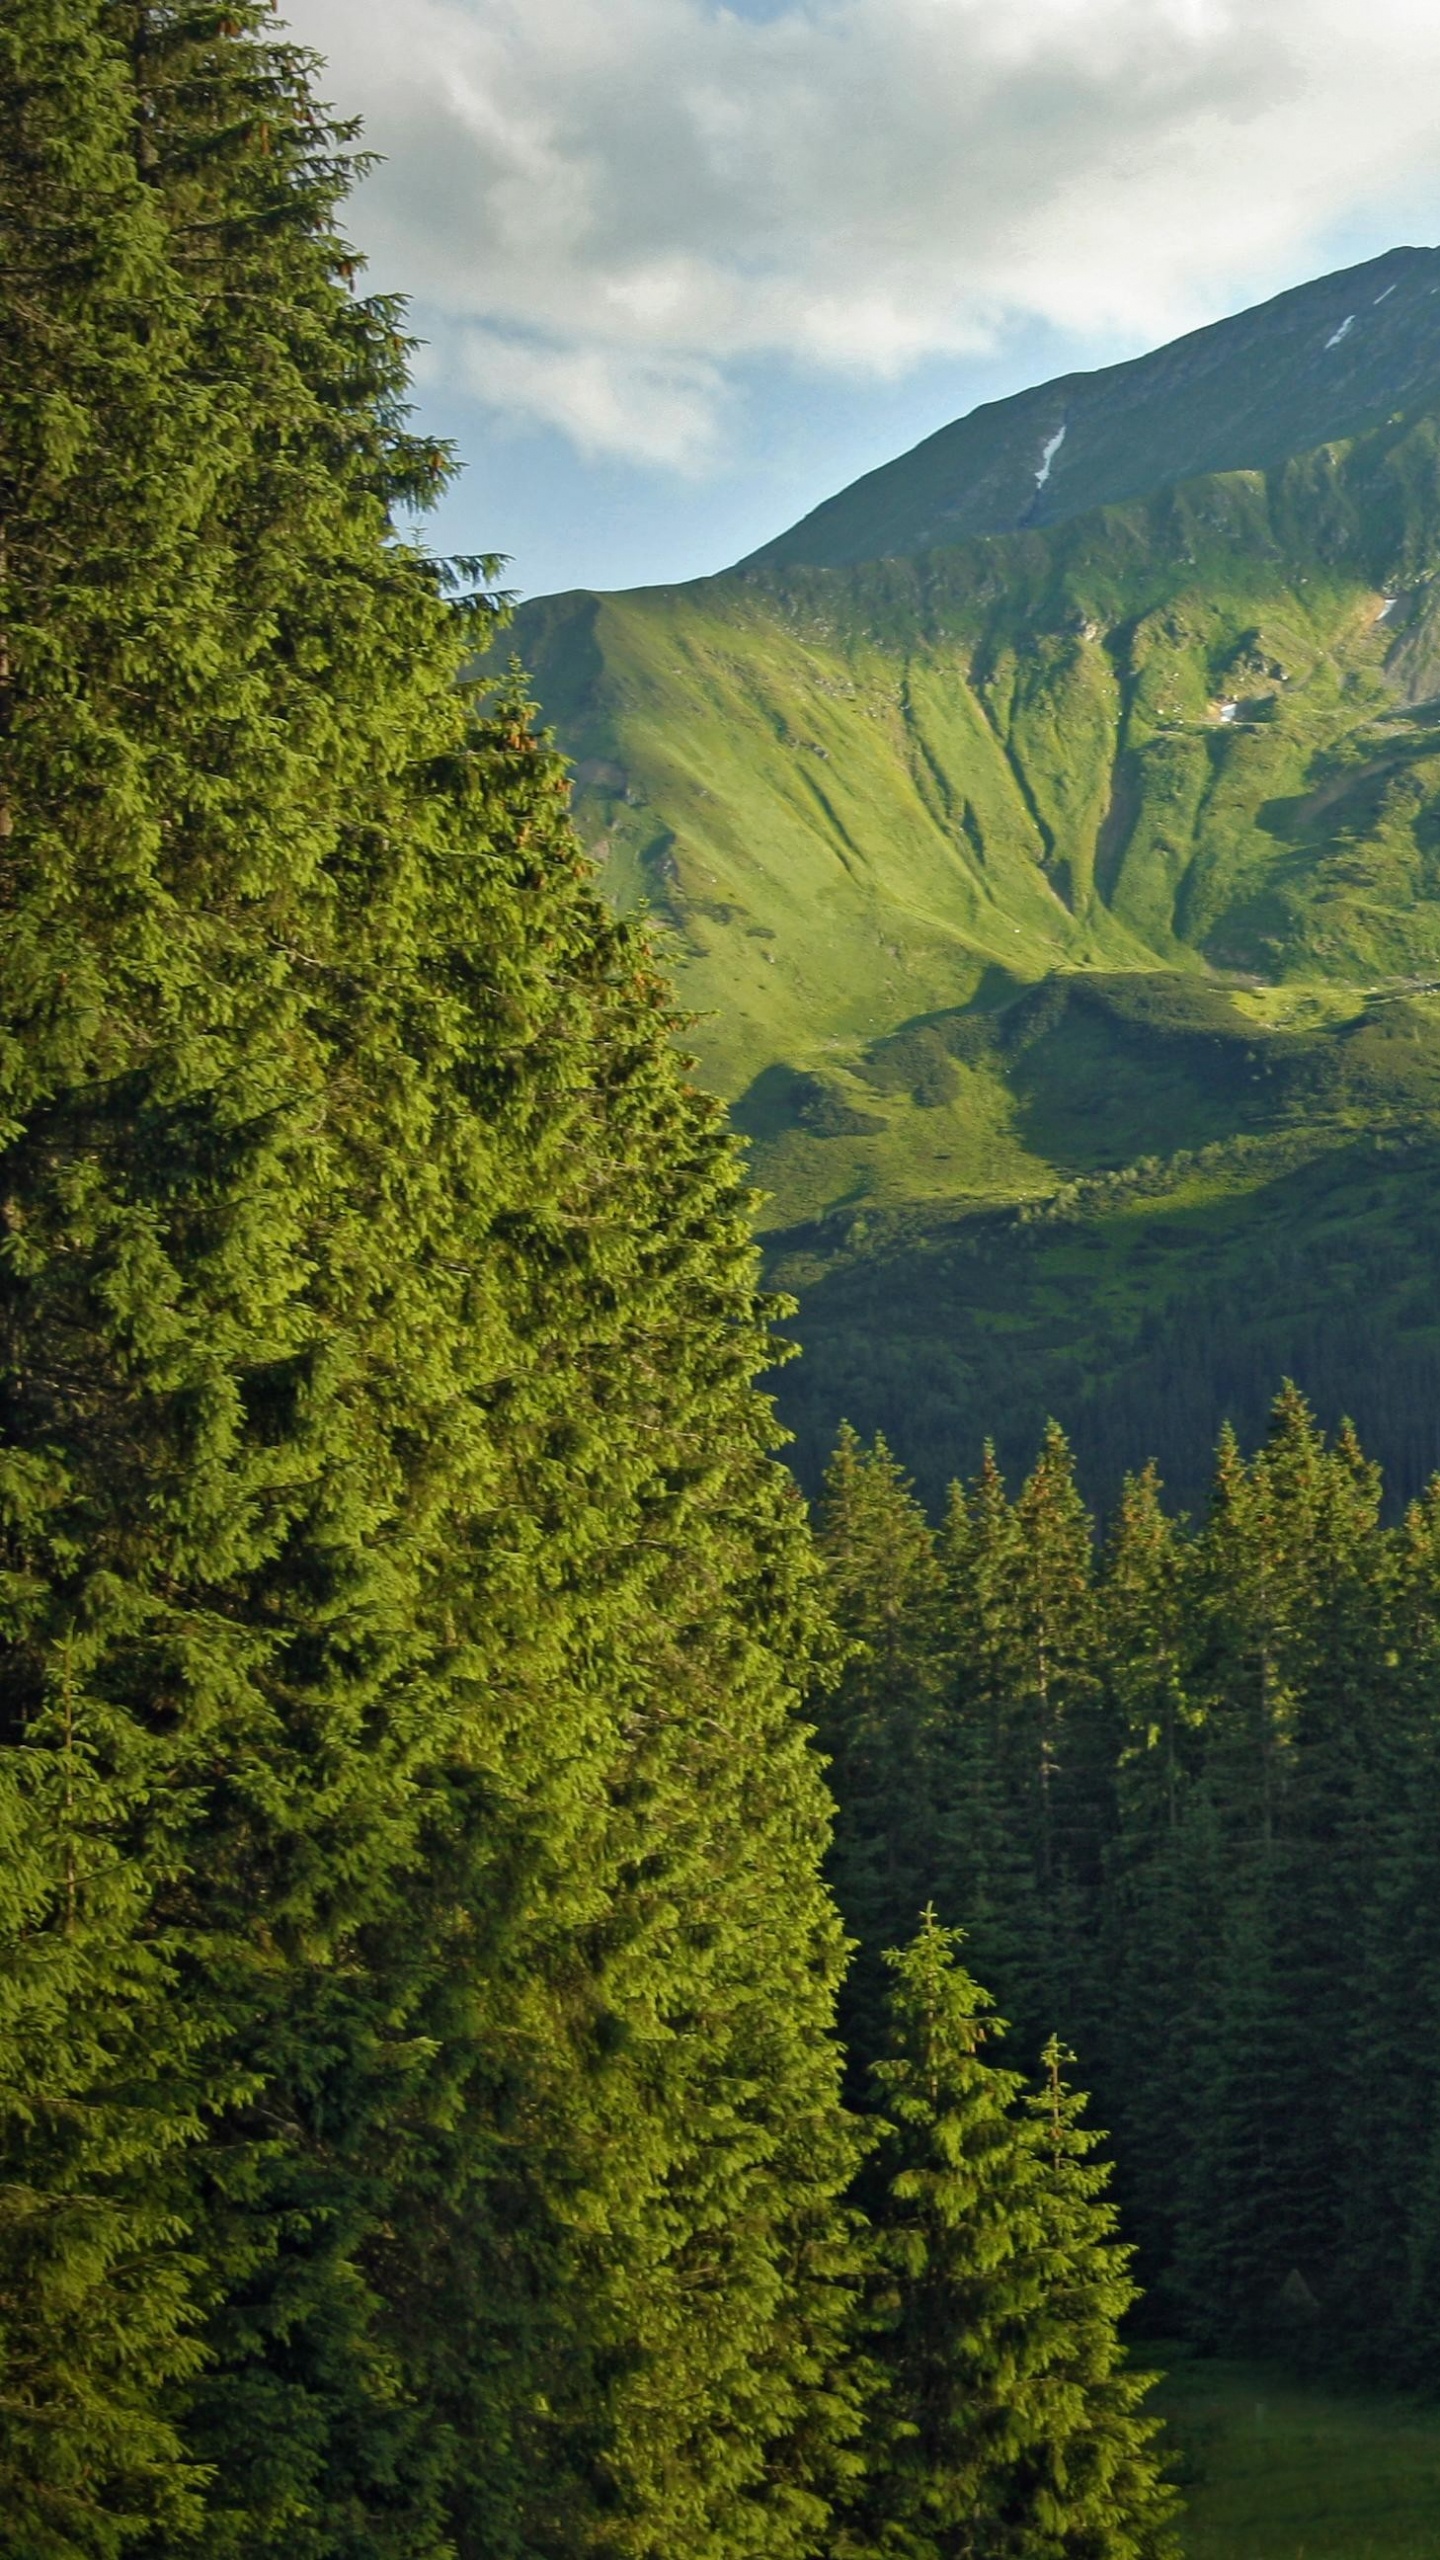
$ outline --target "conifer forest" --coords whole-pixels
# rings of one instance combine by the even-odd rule
[[[663,936],[604,896],[507,623],[497,559],[437,560],[417,531],[453,460],[411,427],[404,307],[367,294],[345,217],[364,147],[262,0],[4,0],[0,53],[0,2554],[39,2560],[1179,2560],[1183,2487],[1152,2388],[1172,2351],[1425,2396],[1440,2322],[1440,1490],[1387,1510],[1376,1464],[1281,1381],[1264,1439],[1221,1436],[1205,1501],[1181,1514],[1139,1450],[1110,1518],[1093,1518],[1058,1424],[1007,1482],[994,1458],[927,1512],[885,1439],[842,1428],[813,1506],[790,1473],[772,1391],[794,1312],[761,1270],[745,1144],[695,1073]]]

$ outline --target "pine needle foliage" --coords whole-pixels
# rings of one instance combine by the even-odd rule
[[[1130,1480],[1099,1552],[1087,1559],[1062,1451],[1053,1434],[1019,1502],[990,1462],[953,1500],[936,1542],[946,1586],[916,1617],[942,1690],[891,1708],[885,1749],[914,1782],[846,1797],[847,1764],[834,1761],[849,1863],[834,1869],[847,1914],[863,1932],[874,1924],[853,1880],[908,1874],[959,1922],[1015,2028],[1011,2050],[1041,2071],[1047,2014],[1079,2051],[1114,2139],[1117,2196],[1145,2289],[1135,2318],[1199,2351],[1261,2355],[1401,2388],[1430,2388],[1435,2334],[1437,2027],[1440,2011],[1435,1852],[1440,1688],[1436,1565],[1440,1486],[1388,1527],[1377,1473],[1347,1425],[1328,1440],[1298,1390],[1284,1385],[1256,1451],[1221,1433],[1208,1514],[1197,1525],[1168,1514],[1154,1469]],[[1045,1625],[1055,1714],[1039,1724],[1036,1628]],[[1052,1734],[1052,1823],[1035,1780],[1037,1733]],[[875,1603],[854,1591],[855,1560],[840,1595],[854,1620]],[[884,2052],[869,2013],[855,2011],[871,2061]]]
[[[1052,2039],[1040,2093],[1025,2100],[1023,2078],[989,2061],[983,2048],[1004,2026],[956,1957],[960,1938],[927,1913],[912,1945],[892,1956],[891,2054],[875,2068],[889,2133],[880,2161],[887,2188],[876,2212],[879,2257],[886,2272],[878,2353],[889,2384],[880,2423],[887,2431],[869,2488],[871,2549],[903,2560],[1033,2560],[1172,2560],[1175,2502],[1155,2459],[1156,2422],[1140,2410],[1151,2379],[1125,2370],[1117,2330],[1136,2297],[1094,2143],[1061,2076],[1065,2050]]]
[[[823,1487],[817,1542],[835,1620],[848,1653],[817,1709],[817,1725],[838,1807],[830,1864],[837,1897],[859,1944],[842,1999],[842,2019],[858,2060],[857,2098],[865,2098],[868,2066],[883,2037],[888,1985],[881,1952],[905,1932],[931,1884],[936,1855],[935,1727],[947,1679],[941,1608],[944,1586],[934,1533],[882,1435],[868,1448],[849,1426],[842,1426]]]
[[[669,1002],[643,941],[604,915],[566,816],[566,782],[513,683],[477,702],[463,679],[485,625],[395,527],[443,481],[445,454],[406,433],[401,315],[360,297],[338,218],[354,159],[266,8],[17,0],[0,31],[0,245],[15,315],[0,349],[0,1134],[4,1695],[0,2267],[0,2495],[16,2560],[201,2549],[218,2560],[442,2560],[442,2554],[799,2554],[816,2549],[856,2415],[841,2364],[854,2250],[837,2199],[855,2158],[827,2033],[841,1948],[819,1877],[826,1801],[794,1704],[821,1625],[802,1521],[752,1382],[773,1357],[739,1169],[715,1108],[688,1086]]]

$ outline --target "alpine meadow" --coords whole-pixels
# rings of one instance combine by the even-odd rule
[[[500,552],[443,560],[424,534],[456,459],[416,426],[405,304],[370,292],[349,229],[365,143],[268,0],[4,0],[0,61],[0,2545],[2,2560],[1183,2560],[1417,2560],[1440,2512],[1440,1327],[1440,251],[1399,250],[1137,360],[978,410],[713,580],[510,605]],[[1277,2413],[1258,2485],[1240,2420]]]

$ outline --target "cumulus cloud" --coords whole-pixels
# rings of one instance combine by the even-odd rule
[[[744,362],[781,354],[817,370],[893,378],[929,356],[983,352],[1017,318],[1134,342],[1162,337],[1298,270],[1310,244],[1342,220],[1421,202],[1439,175],[1440,14],[1429,0],[800,0],[756,14],[704,0],[287,0],[293,31],[328,57],[327,90],[386,158],[357,201],[353,224],[380,284],[409,289],[434,340],[433,360],[504,413],[557,425],[581,446],[702,472],[721,450],[729,382]]]
[[[721,367],[698,357],[651,357],[631,347],[618,349],[603,342],[544,343],[479,322],[451,325],[442,319],[421,351],[418,378],[423,382],[450,381],[515,422],[558,427],[587,459],[613,453],[699,478],[719,455],[727,389]]]

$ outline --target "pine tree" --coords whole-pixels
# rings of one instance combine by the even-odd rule
[[[935,1716],[944,1678],[940,1605],[943,1584],[933,1531],[881,1435],[868,1450],[848,1425],[842,1425],[823,1486],[817,1538],[835,1623],[850,1652],[840,1675],[816,1707],[818,1736],[829,1760],[837,1814],[830,1869],[843,1917],[859,1943],[841,2014],[860,2087],[881,2048],[885,1999],[884,1949],[907,1932],[936,1886]]]
[[[1064,2050],[1051,2041],[1042,2094],[1021,2108],[1022,2079],[989,2063],[982,2048],[1002,2027],[956,1957],[958,1938],[927,1914],[918,1938],[893,1960],[892,2057],[876,2069],[890,2130],[877,2169],[887,2183],[876,2213],[879,2259],[885,2273],[877,2351],[888,2383],[863,2527],[870,2549],[905,2560],[1048,2560],[1136,2560],[1173,2553],[1173,2501],[1155,2461],[1156,2422],[1140,2413],[1149,2380],[1123,2370],[1117,2327],[1135,2297],[1104,2191],[1109,2173],[1090,2158],[1096,2138],[1078,2124],[1079,2104],[1059,2078]]]
[[[1025,1678],[1017,1596],[1024,1565],[1018,1521],[990,1444],[971,1488],[953,1484],[938,1546],[945,1579],[945,1627],[950,1676],[944,1710],[937,1722],[932,1787],[939,1838],[935,1890],[936,1906],[964,1927],[990,1979],[1002,1984],[1007,2010],[1036,2047],[1047,2010],[1042,1987],[1043,1900],[1037,1888],[1030,1757],[1012,1747],[1013,1701]]]
[[[956,1491],[938,1546],[945,1587],[941,1628],[924,1655],[944,1683],[927,1712],[923,1764],[891,1813],[868,1803],[862,1838],[878,1872],[896,1840],[927,1845],[913,1870],[969,1929],[1021,2020],[1022,2049],[1037,2050],[1047,2014],[1082,2039],[1117,2145],[1117,2180],[1127,2222],[1140,2244],[1153,2324],[1207,2347],[1241,2347],[1412,2385],[1433,2362],[1440,2222],[1432,2137],[1439,2000],[1434,1843],[1440,1791],[1434,1493],[1393,1533],[1381,1525],[1379,1478],[1346,1425],[1328,1445],[1299,1393],[1287,1386],[1253,1458],[1222,1434],[1210,1516],[1197,1534],[1166,1517],[1153,1469],[1127,1483],[1092,1590],[1086,1533],[1056,1444],[1021,1503],[1012,1503],[990,1455],[969,1493]],[[1049,1855],[1038,1780],[1036,1629],[1065,1626],[1055,1706]],[[887,1634],[893,1659],[905,1659],[904,1623]]]
[[[1425,2390],[1434,2368],[1440,2273],[1440,2192],[1434,2143],[1440,2015],[1440,1900],[1435,1891],[1440,1792],[1440,1494],[1439,1481],[1409,1511],[1389,1544],[1393,1570],[1386,1625],[1372,1665],[1371,1760],[1358,1811],[1369,1853],[1367,1886],[1354,1919],[1350,1997],[1334,2021],[1339,2047],[1336,2137],[1341,2230],[1330,2282],[1331,2326],[1346,2362],[1371,2379]]]
[[[1112,1709],[1111,1726],[1119,1769],[1124,1826],[1130,1837],[1175,1832],[1187,1778],[1194,1772],[1193,1733],[1199,1720],[1186,1692],[1184,1648],[1187,1555],[1177,1527],[1164,1512],[1157,1470],[1150,1466],[1126,1480],[1104,1549],[1099,1599],[1102,1676]]]
[[[1090,1656],[1093,1643],[1093,1531],[1075,1482],[1073,1456],[1062,1430],[1048,1423],[1039,1455],[1015,1505],[1023,1569],[1020,1582],[1022,1661],[1019,1707],[1033,1774],[1037,1855],[1041,1878],[1050,1885],[1064,1869],[1089,1869],[1099,1824],[1093,1793],[1106,1782],[1090,1730],[1096,1685]]]
[[[1197,1621],[1203,1642],[1195,1677],[1208,1718],[1210,1784],[1223,1795],[1237,1837],[1273,1843],[1290,1828],[1292,1782],[1302,1724],[1316,1771],[1320,1699],[1342,1678],[1349,1649],[1369,1650],[1373,1615],[1363,1601],[1379,1506],[1378,1480],[1347,1430],[1329,1451],[1301,1395],[1288,1383],[1276,1400],[1266,1444],[1247,1467],[1228,1431],[1218,1449],[1211,1511],[1197,1554]],[[1325,1749],[1347,1753],[1349,1716],[1331,1720]]]
[[[1032,2539],[1036,2552],[1123,2556],[1179,2551],[1172,2532],[1178,2506],[1159,2457],[1160,2422],[1142,2410],[1154,2377],[1127,2369],[1120,2344],[1119,2326],[1136,2301],[1128,2248],[1119,2242],[1108,2165],[1092,2157],[1104,2137],[1082,2123],[1085,2101],[1067,2086],[1061,2074],[1073,2055],[1053,2036],[1043,2050],[1043,2085],[1027,2100],[1040,2154],[1041,2267],[1053,2332],[1034,2368],[1044,2375],[1045,2442],[1030,2462],[1021,2497],[1040,2527]]]
[[[1064,1434],[1051,1424],[1036,1465],[1012,1505],[990,1448],[969,1495],[955,1488],[940,1545],[947,1583],[946,1634],[954,1669],[943,1773],[936,1786],[945,1808],[950,1853],[939,1869],[941,1905],[971,1932],[980,1959],[1032,2053],[1057,2011],[1072,2023],[1086,1998],[1084,1953],[1113,1776],[1107,1767],[1096,1717],[1101,1703],[1094,1667],[1093,1543]]]
[[[163,2394],[195,2366],[197,2310],[172,2176],[175,2155],[196,2138],[207,2079],[197,2021],[178,2006],[178,1945],[145,1926],[157,1881],[183,1871],[183,1820],[174,1802],[152,1815],[157,1778],[177,1755],[137,1730],[96,1674],[112,1648],[145,1648],[149,1612],[139,1548],[156,1538],[169,1491],[159,1464],[123,1535],[104,1536],[108,1497],[73,1454],[80,1435],[121,1475],[126,1397],[158,1457],[159,1416],[132,1384],[147,1349],[174,1357],[178,1329],[117,1139],[114,1092],[129,1068],[100,992],[109,953],[126,943],[128,886],[145,862],[141,742],[126,740],[87,677],[113,654],[111,702],[137,675],[138,633],[161,623],[196,479],[186,448],[200,405],[184,384],[185,316],[168,269],[162,224],[133,167],[129,83],[94,10],[11,10],[0,33],[0,225],[12,299],[0,362],[4,458],[0,510],[0,889],[4,905],[4,1452],[0,1459],[6,1646],[4,1933],[7,1957],[0,2060],[6,2163],[0,2249],[6,2389],[0,2414],[0,2498],[17,2551],[109,2554],[155,2514],[183,2527],[199,2486]],[[126,856],[82,922],[86,860],[108,821]],[[121,1009],[145,1010],[131,934]],[[121,1198],[105,1201],[104,1155],[116,1162]],[[95,1357],[101,1327],[118,1340],[113,1360]],[[143,1866],[132,1853],[139,1825],[150,1832]],[[213,1515],[224,1469],[210,1470]]]
[[[1338,2185],[1338,2067],[1348,2041],[1358,1909],[1367,1892],[1361,1788],[1384,1609],[1385,1545],[1378,1533],[1378,1483],[1348,1431],[1328,1450],[1302,1398],[1288,1385],[1277,1399],[1266,1444],[1247,1467],[1229,1438],[1219,1449],[1214,1505],[1198,1550],[1195,1692],[1205,1711],[1203,1785],[1220,1857],[1211,1989],[1194,2029],[1192,2072],[1196,2100],[1176,2271],[1201,2333],[1212,2342],[1266,2343],[1292,2335],[1291,2300],[1325,2303],[1345,2204]]]
[[[41,2555],[181,2548],[197,2497],[206,2553],[359,2560],[465,2551],[800,2554],[817,2546],[854,2411],[842,2368],[850,2244],[836,2199],[854,2159],[827,2034],[841,1945],[818,1875],[827,1808],[794,1706],[820,1621],[802,1524],[751,1381],[774,1358],[738,1167],[715,1108],[687,1087],[666,997],[642,941],[605,917],[565,815],[565,777],[512,692],[475,719],[460,679],[477,634],[391,523],[444,469],[403,431],[404,349],[393,308],[358,301],[336,221],[347,151],[265,11],[20,0],[3,29],[3,252],[22,289],[4,363],[4,977],[6,1813],[26,1845],[11,1888],[1,2071],[7,2355],[23,2382],[3,2412],[17,2546]]]
[[[1320,2147],[1306,2114],[1305,2041],[1282,1960],[1285,1917],[1274,1863],[1265,1857],[1239,1869],[1221,1860],[1211,1942],[1201,1954],[1199,1991],[1188,2046],[1189,2072],[1176,2095],[1188,2103],[1184,2148],[1172,2171],[1178,2206],[1172,2290],[1182,2305],[1186,2334],[1209,2351],[1271,2349],[1300,2341],[1290,2301],[1309,2308],[1321,2273],[1328,2185],[1307,2189],[1300,2174]]]
[[[1194,1789],[1201,1747],[1199,1714],[1190,1699],[1188,1652],[1189,1553],[1186,1541],[1164,1511],[1155,1469],[1126,1480],[1103,1557],[1098,1605],[1100,1670],[1118,1746],[1116,1829],[1105,1860],[1100,1971],[1106,1988],[1086,2026],[1114,2135],[1128,2227],[1135,2232],[1148,2282],[1162,2281],[1176,2244],[1176,2127],[1191,2121],[1195,2015],[1204,1966],[1196,1957],[1213,1933],[1214,1881],[1211,1827],[1197,1816]]]

